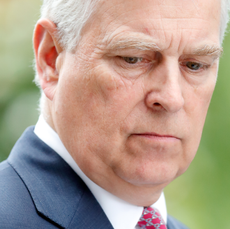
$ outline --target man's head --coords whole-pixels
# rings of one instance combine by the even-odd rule
[[[57,1],[48,1],[64,11],[58,22],[51,16],[47,17],[53,21],[42,18],[36,26],[34,39],[37,73],[41,87],[46,98],[46,113],[48,122],[58,134],[69,152],[86,175],[101,187],[118,196],[132,203],[140,205],[149,205],[156,201],[164,187],[174,179],[185,171],[194,157],[198,147],[207,111],[216,82],[223,32],[220,28],[221,22],[221,2],[217,0],[196,0],[192,1],[170,0],[159,1],[155,0],[144,1],[140,0],[118,0],[104,1],[97,1],[91,6],[91,1],[84,1],[89,10],[84,10],[87,20],[79,19],[85,24],[80,33],[81,37],[71,40],[64,37],[64,31],[72,31],[75,25],[73,19],[69,23],[64,23],[67,13]],[[43,8],[47,15],[54,15],[49,9]],[[77,8],[67,7],[74,13]],[[77,43],[76,48],[72,46]]]

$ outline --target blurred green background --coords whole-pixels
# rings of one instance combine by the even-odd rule
[[[217,84],[207,117],[201,143],[196,157],[187,172],[167,187],[165,191],[167,202],[168,212],[186,224],[192,229],[230,229],[230,199],[228,196],[230,192],[230,98],[230,34],[225,38],[224,47],[224,54],[220,62],[220,70]],[[39,91],[32,81],[34,76],[33,69],[32,33],[34,25],[39,16],[39,12],[40,0],[0,0],[0,162],[6,158],[15,142],[27,126],[35,124],[38,117],[38,108]]]

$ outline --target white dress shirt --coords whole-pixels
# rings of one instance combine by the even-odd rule
[[[47,123],[42,115],[41,115],[35,127],[34,132],[38,137],[57,153],[63,158],[74,171],[78,174],[88,187],[102,208],[108,218],[114,229],[138,229],[137,223],[143,212],[143,207],[133,205],[117,197],[103,189],[88,178],[81,170],[77,164],[68,152],[57,134]],[[162,193],[160,197],[157,202],[151,206],[158,209],[162,216],[165,222],[167,223],[167,212],[164,194]]]

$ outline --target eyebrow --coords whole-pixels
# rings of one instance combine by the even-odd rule
[[[115,38],[110,42],[107,43],[106,48],[106,49],[111,50],[133,49],[138,49],[144,51],[152,50],[153,51],[159,51],[161,50],[153,40],[154,39],[150,38],[147,36],[140,35],[137,33],[133,34],[133,32],[131,36],[120,37],[120,36]]]
[[[200,48],[198,48],[191,54],[198,56],[214,56],[216,58],[220,58],[223,52],[223,48],[215,45],[206,45]]]

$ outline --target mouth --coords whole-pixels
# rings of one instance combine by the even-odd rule
[[[172,135],[163,135],[155,133],[134,133],[136,134],[132,134],[135,138],[135,136],[138,137],[144,138],[152,140],[163,141],[172,141],[179,140],[181,139],[177,137]]]

